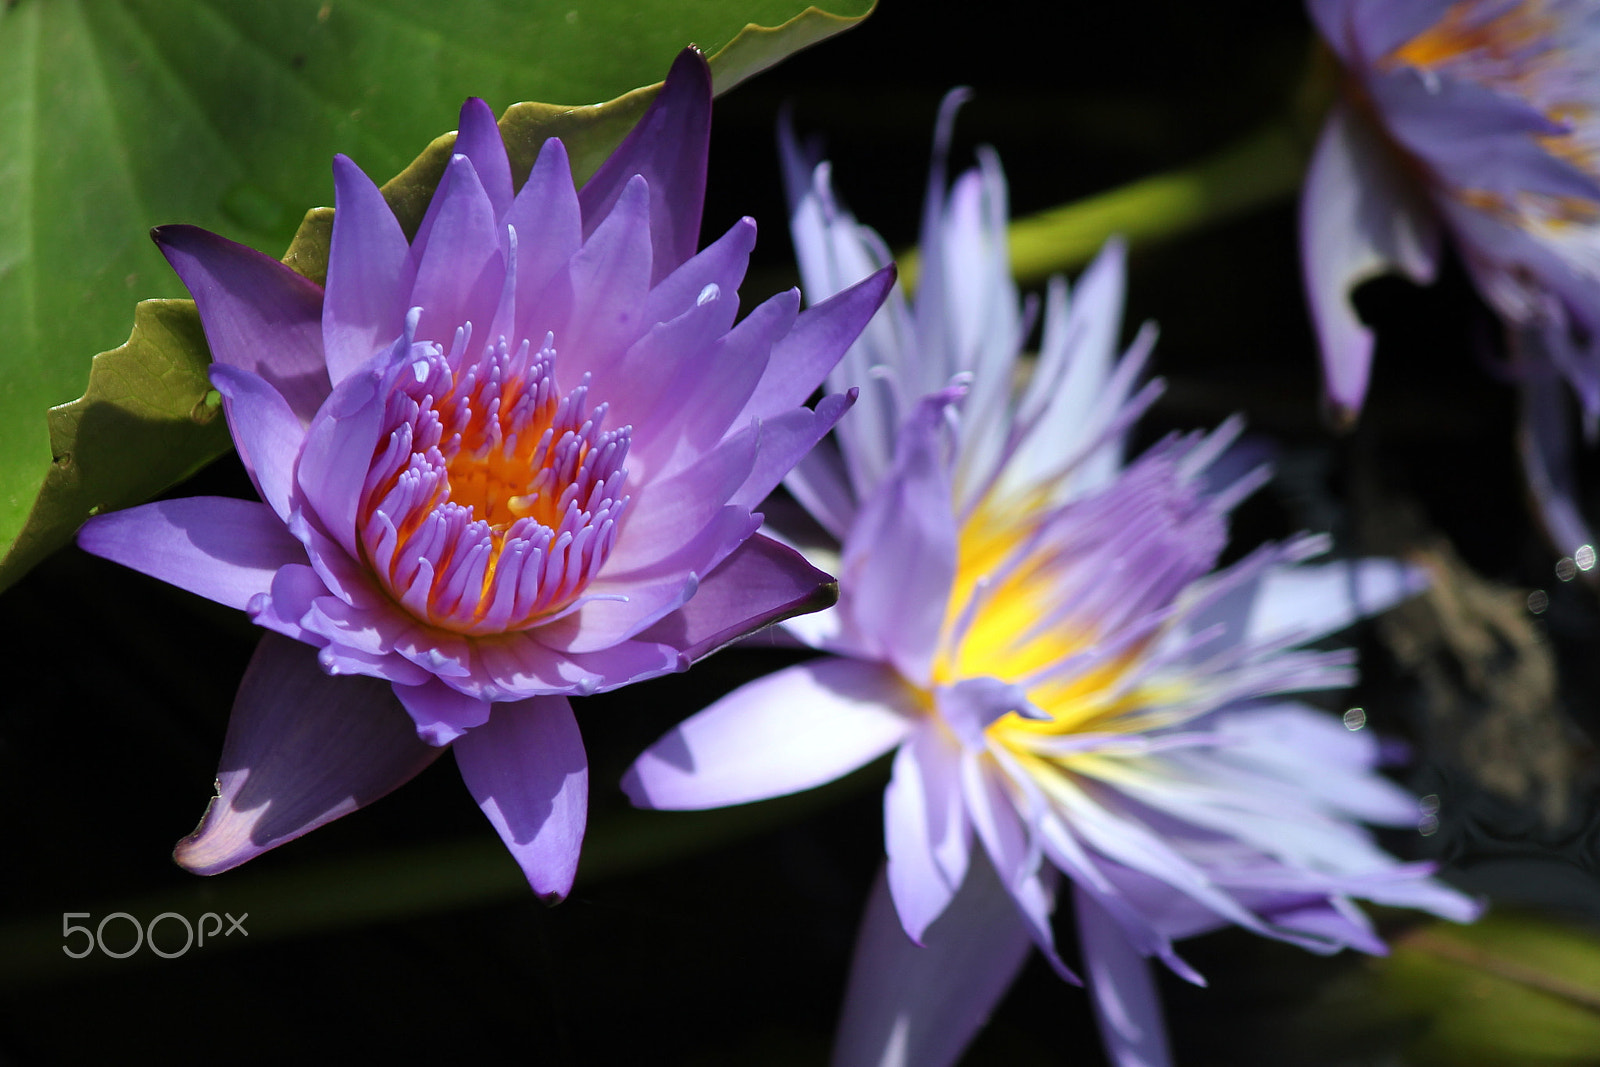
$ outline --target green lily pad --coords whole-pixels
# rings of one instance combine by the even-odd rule
[[[1376,965],[1371,1002],[1408,1021],[1413,1038],[1408,1048],[1408,1062],[1445,1065],[1574,1065],[1594,1063],[1600,1044],[1600,936],[1593,929],[1525,916],[1497,914],[1472,926],[1429,925],[1396,940],[1391,958]]]
[[[866,17],[873,0],[829,0],[830,12],[789,0],[590,0],[573,7],[494,0],[446,4],[427,0],[48,0],[12,0],[0,6],[0,318],[9,328],[0,374],[0,589],[69,539],[85,516],[145,500],[224,451],[229,445],[205,381],[206,349],[187,301],[155,300],[139,304],[127,344],[84,360],[126,336],[129,309],[139,297],[179,297],[185,291],[145,235],[151,225],[187,221],[274,253],[294,237],[287,263],[315,279],[324,271],[329,211],[301,215],[302,205],[331,199],[330,158],[342,150],[373,174],[394,173],[475,94],[499,108],[517,100],[610,101],[592,106],[517,105],[502,121],[516,156],[558,133],[572,148],[577,177],[591,173],[647,106],[656,88],[636,89],[641,73],[662,74],[686,42],[708,50],[718,91]],[[384,190],[402,217],[420,215],[452,142],[440,137]]]

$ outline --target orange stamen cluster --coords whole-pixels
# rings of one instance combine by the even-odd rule
[[[587,409],[588,379],[563,394],[555,381],[553,337],[536,354],[526,341],[513,353],[503,339],[469,361],[470,326],[459,329],[448,357],[432,344],[412,344],[410,358],[392,370],[385,412],[388,431],[375,449],[357,518],[363,553],[387,591],[422,622],[476,636],[525,629],[573,605],[609,555],[627,499],[622,494],[629,429],[602,430],[606,406]]]

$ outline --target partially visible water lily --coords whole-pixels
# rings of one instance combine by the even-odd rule
[[[478,99],[464,105],[454,154],[416,235],[409,240],[374,183],[344,156],[334,160],[336,208],[325,289],[269,258],[194,227],[162,227],[155,238],[197,301],[235,444],[264,501],[189,497],[94,518],[78,536],[83,548],[246,612],[266,634],[239,689],[222,755],[216,799],[175,857],[197,873],[221,872],[389,792],[452,746],[466,784],[541,896],[560,898],[572,884],[587,808],[587,761],[568,699],[672,671],[766,623],[831,601],[830,578],[758,530],[757,504],[851,404],[846,394],[804,404],[880,303],[892,279],[886,271],[802,314],[797,291],[777,295],[734,322],[755,226],[748,218],[698,253],[711,103],[710,73],[698,52],[685,51],[641,123],[581,189],[575,189],[563,143],[551,138],[518,191],[491,111]]]
[[[1564,380],[1575,393],[1591,432],[1600,418],[1600,77],[1600,5],[1585,0],[1307,0],[1312,19],[1343,67],[1345,91],[1323,128],[1302,200],[1302,258],[1329,399],[1342,416],[1353,419],[1367,392],[1374,341],[1348,299],[1359,282],[1393,271],[1425,284],[1437,274],[1442,235],[1449,236],[1480,293],[1505,323],[1525,401],[1524,457],[1552,537],[1568,553],[1592,539],[1571,500]]]
[[[1319,952],[1384,949],[1356,899],[1422,908],[1465,921],[1476,904],[1378,848],[1361,824],[1415,825],[1417,801],[1376,773],[1379,745],[1290,694],[1346,686],[1356,677],[1351,653],[1301,648],[1419,589],[1421,575],[1388,559],[1306,564],[1327,549],[1325,538],[1302,536],[1216,571],[1231,508],[1265,479],[1228,452],[1237,427],[1167,439],[1124,467],[1122,437],[1159,388],[1137,386],[1154,338],[1148,327],[1118,358],[1124,272],[1121,246],[1110,245],[1072,291],[1058,278],[1048,288],[1038,361],[1019,361],[1034,307],[1020,303],[1006,267],[1006,186],[992,152],[946,190],[943,161],[957,95],[943,109],[921,240],[924,268],[914,304],[896,291],[828,381],[861,389],[861,403],[785,482],[840,547],[811,549],[815,561],[838,559],[839,605],[784,625],[822,655],[744,686],[682,724],[639,757],[623,784],[638,805],[684,809],[740,803],[819,785],[892,751],[894,771],[883,803],[887,864],[866,909],[835,1054],[836,1065],[953,1063],[1036,946],[1066,980],[1079,980],[1057,951],[1052,923],[1065,877],[1107,1050],[1119,1064],[1161,1064],[1169,1058],[1148,958],[1198,983],[1173,942],[1230,923]],[[885,262],[884,244],[841,209],[830,190],[830,172],[785,138],[794,232],[807,292],[824,299]]]

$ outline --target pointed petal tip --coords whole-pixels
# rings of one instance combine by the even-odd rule
[[[466,786],[522,870],[533,892],[548,905],[569,895],[576,875],[586,823],[589,770],[580,734],[569,703],[564,697],[538,697],[498,705],[488,722],[467,732],[452,748]]]
[[[790,617],[801,614],[806,614],[827,609],[837,604],[839,597],[839,584],[837,580],[832,580],[819,585],[817,589]],[[773,621],[780,622],[784,620],[779,619]]]
[[[362,179],[370,181],[369,177],[347,154],[338,153],[332,158],[331,169],[335,179],[335,190],[336,204],[341,179],[346,180],[358,176]]]
[[[692,72],[701,72],[708,84],[710,80],[710,68],[705,54],[697,44],[690,43],[679,53],[669,71],[668,81],[676,75],[684,76]]]
[[[150,237],[165,254],[169,248],[183,248],[208,238],[219,240],[226,240],[202,228],[191,224],[162,224],[151,228]]]
[[[697,105],[702,105],[709,112],[714,93],[713,76],[706,57],[697,45],[691,44],[683,49],[675,59],[663,83],[658,101],[670,96],[681,97],[680,103],[692,98]]]
[[[196,875],[209,876],[221,873],[243,862],[249,855],[235,848],[219,848],[208,832],[221,801],[222,783],[218,779],[214,784],[214,792],[201,819],[193,831],[176,843],[171,857],[179,866]]]

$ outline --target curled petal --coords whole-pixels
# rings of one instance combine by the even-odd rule
[[[309,630],[303,624],[316,600],[326,596],[327,590],[314,569],[306,565],[292,564],[281,567],[272,578],[269,591],[265,596],[253,597],[247,608],[252,623],[295,640],[318,648],[326,643],[325,639]]]
[[[297,488],[322,528],[350,560],[361,558],[356,539],[356,516],[370,461],[380,437],[385,401],[378,391],[384,369],[376,360],[342,379],[310,427],[296,471]]]
[[[469,730],[481,726],[489,720],[491,705],[486,699],[463,695],[435,678],[430,678],[420,686],[398,685],[394,687],[394,693],[414,721],[420,738],[430,745],[444,746],[460,737]]]
[[[1301,202],[1301,256],[1308,298],[1322,354],[1327,396],[1346,420],[1355,418],[1367,390],[1373,346],[1372,334],[1360,321],[1350,300],[1351,291],[1362,282],[1396,269],[1421,284],[1431,280],[1436,270],[1439,242],[1437,224],[1393,164],[1377,130],[1342,103],[1331,112],[1314,154]]]
[[[231,716],[219,767],[217,793],[196,831],[179,843],[173,855],[179,864],[198,874],[217,874],[377,799],[417,775],[441,751],[421,742],[385,682],[362,678],[331,678],[318,669],[313,649],[270,633],[264,636],[242,681]]]

